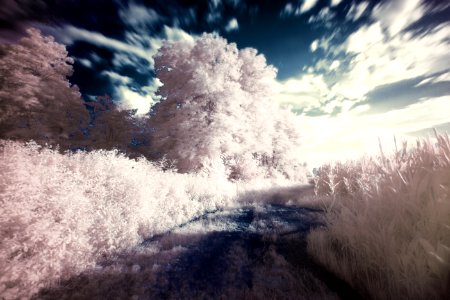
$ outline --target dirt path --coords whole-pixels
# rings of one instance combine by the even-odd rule
[[[360,298],[348,286],[313,262],[307,253],[305,237],[309,231],[320,224],[318,217],[321,211],[295,206],[267,204],[230,209],[207,213],[168,232],[145,241],[133,251],[119,254],[114,258],[101,262],[96,269],[63,282],[57,287],[41,291],[37,298],[50,299],[292,299],[356,299]]]

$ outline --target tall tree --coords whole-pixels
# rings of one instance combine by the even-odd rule
[[[28,36],[24,37],[16,44],[0,45],[0,138],[7,139],[27,140],[32,139],[40,143],[59,144],[62,149],[66,149],[77,146],[77,143],[83,139],[82,128],[87,126],[89,116],[77,87],[71,85],[67,79],[73,72],[73,59],[69,58],[65,46],[54,41],[53,37],[43,36],[39,30],[32,28],[27,30]]]
[[[294,154],[299,142],[299,136],[293,114],[280,108],[271,98],[277,69],[267,65],[264,56],[249,48],[238,50],[234,43],[228,44],[226,40],[211,34],[205,34],[194,42],[182,41],[166,43],[159,51],[155,58],[156,74],[163,84],[159,91],[163,100],[153,107],[150,123],[153,130],[152,148],[156,157],[165,157],[176,162],[176,166],[180,172],[196,172],[220,170],[226,174],[229,179],[249,179],[257,177],[266,177],[279,176],[304,179],[305,173],[300,162]]]

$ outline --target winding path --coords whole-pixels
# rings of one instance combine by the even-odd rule
[[[55,288],[43,290],[35,298],[46,299],[356,299],[361,298],[344,283],[315,263],[307,253],[305,236],[312,229],[321,225],[319,219],[321,211],[303,207],[274,204],[263,204],[206,213],[166,233],[144,241],[138,248],[131,252],[119,254],[116,258],[102,261],[96,270],[89,271],[63,282]]]

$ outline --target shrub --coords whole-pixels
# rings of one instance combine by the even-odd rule
[[[1,141],[0,147],[0,298],[5,299],[29,297],[41,288],[57,279],[63,279],[94,265],[97,259],[134,246],[147,237],[164,231],[208,210],[213,210],[228,204],[236,190],[233,184],[192,175],[178,174],[171,171],[164,172],[158,167],[145,160],[131,160],[113,151],[94,151],[89,153],[61,154],[57,151],[31,143],[24,145],[17,142]]]

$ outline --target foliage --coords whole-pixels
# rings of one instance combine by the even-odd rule
[[[208,179],[198,176],[166,172],[145,160],[131,160],[116,152],[94,151],[87,153],[71,153],[61,154],[51,149],[41,147],[33,143],[25,145],[16,142],[2,141],[0,145],[0,273],[0,298],[13,299],[30,296],[44,286],[57,280],[66,278],[94,265],[97,259],[135,246],[145,238],[163,232],[208,210],[213,210],[227,205],[236,194],[236,186],[231,183]]]
[[[159,92],[164,99],[153,108],[150,124],[154,133],[152,141],[153,154],[155,158],[165,157],[176,162],[176,166],[180,172],[216,172],[225,174],[228,178],[234,180],[264,177],[283,177],[305,181],[305,171],[295,154],[300,138],[293,114],[278,107],[271,97],[276,71],[272,66],[267,66],[263,55],[258,55],[255,49],[246,48],[239,51],[234,43],[228,44],[226,40],[211,34],[205,34],[193,42],[183,41],[166,43],[159,51],[155,58],[155,64],[158,77],[163,84]]]
[[[89,130],[89,135],[86,139],[85,144],[88,150],[102,149],[107,150],[111,150],[115,149],[125,154],[130,157],[137,157],[141,156],[148,157],[149,135],[147,121],[147,117],[135,117],[135,110],[128,110],[124,109],[114,102],[110,96],[106,95],[104,96],[96,97],[96,101],[87,102],[86,105],[91,108],[92,121]]]
[[[408,150],[406,144],[390,156],[381,155],[376,158],[367,158],[357,161],[324,166],[320,169],[316,178],[316,192],[327,204],[326,227],[312,232],[309,236],[308,250],[320,262],[346,280],[365,295],[373,299],[443,299],[450,294],[450,141],[448,136],[437,136],[437,144],[430,141],[419,141],[414,149]]]
[[[54,145],[59,144],[61,148],[66,149],[76,145],[83,137],[81,128],[87,126],[88,114],[76,86],[71,86],[67,79],[72,73],[72,66],[73,60],[67,56],[67,52],[64,46],[55,42],[53,37],[43,37],[38,29],[27,29],[27,35],[16,44],[6,45],[0,45],[0,138],[5,139],[26,140],[33,139],[41,144],[47,143]]]

